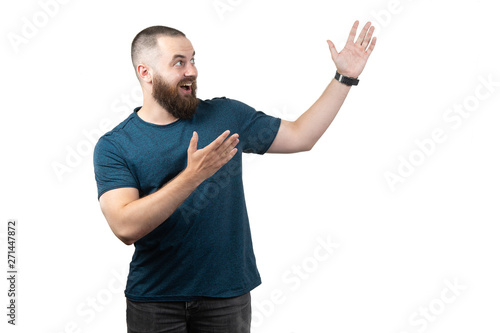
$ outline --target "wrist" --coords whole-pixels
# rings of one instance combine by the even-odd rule
[[[180,180],[189,187],[194,189],[198,187],[205,179],[202,179],[200,173],[195,171],[188,167],[187,167],[182,171],[180,172],[178,176],[179,176]]]
[[[345,85],[350,86],[354,86],[358,85],[359,81],[359,79],[357,79],[357,77],[345,75],[340,72],[337,69],[334,79]]]
[[[336,72],[343,76],[352,78],[356,78],[357,79],[359,75],[356,74],[352,72],[341,70],[336,69]]]

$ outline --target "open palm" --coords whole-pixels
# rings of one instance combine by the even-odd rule
[[[327,41],[330,48],[331,55],[339,73],[345,76],[356,78],[360,75],[364,68],[370,55],[375,47],[376,41],[376,37],[372,37],[374,29],[374,25],[370,27],[371,23],[367,22],[361,31],[356,41],[355,40],[356,32],[360,21],[355,21],[355,22],[351,30],[345,47],[338,53],[332,41]]]

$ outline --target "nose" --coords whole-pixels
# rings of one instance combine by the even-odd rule
[[[188,77],[192,76],[196,78],[198,73],[196,67],[193,63],[189,62],[186,68],[186,73],[185,71],[184,76]]]

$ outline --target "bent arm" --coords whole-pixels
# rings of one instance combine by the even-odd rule
[[[174,178],[157,191],[140,199],[138,190],[134,188],[121,188],[108,191],[103,194],[100,198],[100,205],[103,213],[114,234],[125,244],[130,245],[149,233],[170,217],[173,213],[189,196],[200,184],[197,179],[184,170]]]
[[[239,141],[236,133],[229,137],[229,129],[203,149],[197,150],[198,134],[194,131],[187,153],[187,167],[157,191],[139,199],[139,191],[135,188],[121,188],[108,191],[101,195],[100,200],[101,209],[113,232],[121,241],[129,246],[152,231],[170,217],[174,212],[204,180],[210,177],[233,157],[237,151],[235,147]]]

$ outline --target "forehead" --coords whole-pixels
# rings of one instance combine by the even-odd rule
[[[161,57],[165,60],[170,60],[177,55],[182,55],[187,57],[191,57],[194,51],[193,47],[190,41],[186,37],[180,36],[172,37],[166,36],[162,36],[157,39],[158,45],[158,49]]]

